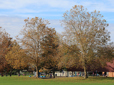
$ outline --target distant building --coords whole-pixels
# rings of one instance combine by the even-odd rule
[[[87,69],[88,75],[95,76],[101,76],[114,77],[114,59],[113,62],[107,62],[105,67],[103,68],[101,67],[92,71],[93,70]],[[65,76],[69,77],[80,76],[84,76],[84,70],[80,68],[71,68],[67,69],[67,71],[61,71],[63,72],[57,71],[55,72],[56,76]]]

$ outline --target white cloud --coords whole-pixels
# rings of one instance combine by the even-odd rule
[[[32,9],[28,9],[28,12],[33,12],[35,8],[43,8],[43,6],[51,7],[53,8],[68,9],[75,5],[84,5],[86,8],[91,9],[96,9],[100,11],[109,11],[114,12],[114,4],[113,6],[114,1],[112,0],[104,0],[106,1],[102,0],[99,1],[97,0],[92,1],[94,0],[86,0],[88,1],[83,0],[79,1],[81,0],[1,0],[0,3],[0,8],[3,9],[10,9],[21,10],[21,8],[23,12],[24,11],[23,8],[29,7],[34,9],[30,10]]]
[[[24,19],[28,17],[32,18],[36,16],[44,18],[48,18],[51,24],[49,26],[54,28],[59,32],[63,31],[63,27],[61,27],[60,21],[57,19],[61,19],[63,15],[62,13],[66,11],[66,10],[70,10],[74,5],[82,5],[90,11],[92,11],[96,9],[98,11],[104,12],[106,13],[110,12],[114,12],[114,0],[0,0],[0,26],[1,26],[6,29],[6,30],[12,37],[16,36],[23,27],[24,23]],[[114,23],[111,23],[108,28],[111,33],[111,40],[114,41]],[[114,20],[111,16],[111,18],[109,18],[110,16],[105,17],[108,18],[105,20],[110,20],[108,21],[113,22]]]
[[[20,31],[23,27],[25,23],[24,22],[24,18],[18,17],[0,17],[0,26],[4,28],[5,28],[5,30],[12,36],[10,37],[16,38],[14,37],[18,35]],[[61,25],[60,20],[49,20],[50,24],[49,27],[55,28],[55,29],[58,33],[62,33],[64,30],[64,29]],[[114,43],[114,24],[109,24],[109,28],[108,26],[107,29],[111,34],[110,33],[111,37],[111,41],[113,41]]]
[[[106,12],[114,12],[114,6],[113,4],[114,0],[0,0],[0,11],[2,8],[2,11],[0,13],[1,16],[16,16],[27,17],[25,16],[30,17],[28,16],[33,17],[34,17],[34,14],[38,15],[42,15],[47,16],[49,15],[45,13],[48,13],[53,16],[60,16],[59,12],[63,12],[62,13],[66,11],[67,10],[69,10],[73,7],[71,6],[78,5],[82,5],[90,11],[92,11],[96,9],[97,11]],[[53,13],[53,14],[50,13],[54,12]]]
[[[0,17],[0,27],[4,28],[10,35],[12,37],[15,39],[15,36],[17,36],[23,28],[23,27],[25,23],[24,22],[24,18],[18,17]],[[61,25],[60,20],[49,20],[50,24],[49,27],[55,28],[55,30],[59,33],[60,33],[64,30],[63,29]]]
[[[0,3],[0,8],[7,9],[14,9],[21,8],[31,5],[35,6],[36,4],[38,6],[47,5],[51,7],[62,7],[66,8],[70,3],[70,5],[74,3],[73,2],[68,0],[2,0],[1,2],[0,0],[1,5]]]
[[[60,20],[49,20],[50,24],[49,27],[55,28],[55,29],[58,33],[62,33],[64,30],[63,26],[62,28],[60,21],[61,22]]]
[[[0,17],[0,26],[4,29],[9,33],[11,37],[15,38],[15,36],[17,36],[22,28],[23,28],[24,23],[24,19],[23,18],[15,17]]]

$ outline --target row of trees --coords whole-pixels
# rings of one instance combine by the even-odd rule
[[[62,23],[65,28],[65,32],[62,33],[64,34],[57,34],[54,28],[50,28],[48,27],[49,21],[37,17],[30,19],[25,19],[25,24],[24,28],[17,37],[17,41],[12,41],[8,34],[2,30],[0,28],[0,67],[3,71],[6,68],[10,68],[22,70],[28,67],[32,68],[36,68],[36,77],[38,77],[39,70],[42,68],[48,69],[52,69],[54,76],[56,68],[57,69],[66,68],[70,68],[75,67],[84,69],[85,78],[87,78],[87,68],[94,69],[100,66],[104,66],[105,65],[107,61],[111,61],[114,56],[114,47],[110,45],[108,45],[108,41],[110,40],[109,32],[105,29],[108,25],[106,21],[100,13],[96,11],[89,13],[83,6],[79,6],[75,5],[71,10],[64,13],[64,19]]]

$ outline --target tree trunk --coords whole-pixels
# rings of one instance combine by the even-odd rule
[[[36,78],[40,77],[39,76],[39,70],[37,65],[36,67]]]
[[[3,72],[1,72],[1,77],[3,77]]]
[[[25,77],[26,75],[26,70],[25,72]]]
[[[20,76],[20,69],[18,72],[18,76]]]
[[[88,78],[86,66],[84,66],[84,79]]]
[[[10,69],[10,78],[12,75],[12,69]]]
[[[5,73],[7,78],[7,71]]]
[[[55,78],[55,69],[53,69],[53,78]]]

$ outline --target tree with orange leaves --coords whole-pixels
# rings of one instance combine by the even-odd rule
[[[54,28],[53,29],[49,28],[48,30],[49,30],[48,34],[44,37],[41,44],[43,51],[42,58],[43,56],[44,64],[44,68],[49,69],[51,69],[53,72],[53,76],[55,79],[55,71],[58,67],[59,57],[58,53],[59,41],[58,37]]]
[[[7,71],[9,67],[10,69],[10,67],[7,62],[5,58],[6,53],[8,52],[11,47],[11,41],[12,37],[11,39],[9,35],[4,29],[0,28],[0,70],[3,74],[3,72],[6,68]]]
[[[14,69],[15,69],[19,70],[19,76],[20,74],[20,69],[21,70],[28,66],[28,62],[29,58],[26,54],[25,50],[21,48],[19,44],[14,40],[12,43],[12,49],[11,47],[10,52],[9,50],[5,56],[5,58],[8,64]]]
[[[22,44],[23,48],[27,50],[28,51],[27,56],[28,54],[31,58],[30,57],[31,61],[31,65],[34,66],[35,66],[36,70],[36,77],[38,78],[39,71],[42,66],[42,62],[43,62],[42,56],[43,50],[41,46],[42,39],[47,35],[48,35],[49,31],[48,27],[46,26],[50,23],[46,20],[41,19],[43,18],[34,17],[36,18],[28,19],[30,18],[26,19],[25,20],[25,28],[22,30],[20,35],[24,36],[20,39],[18,38],[19,40]]]

